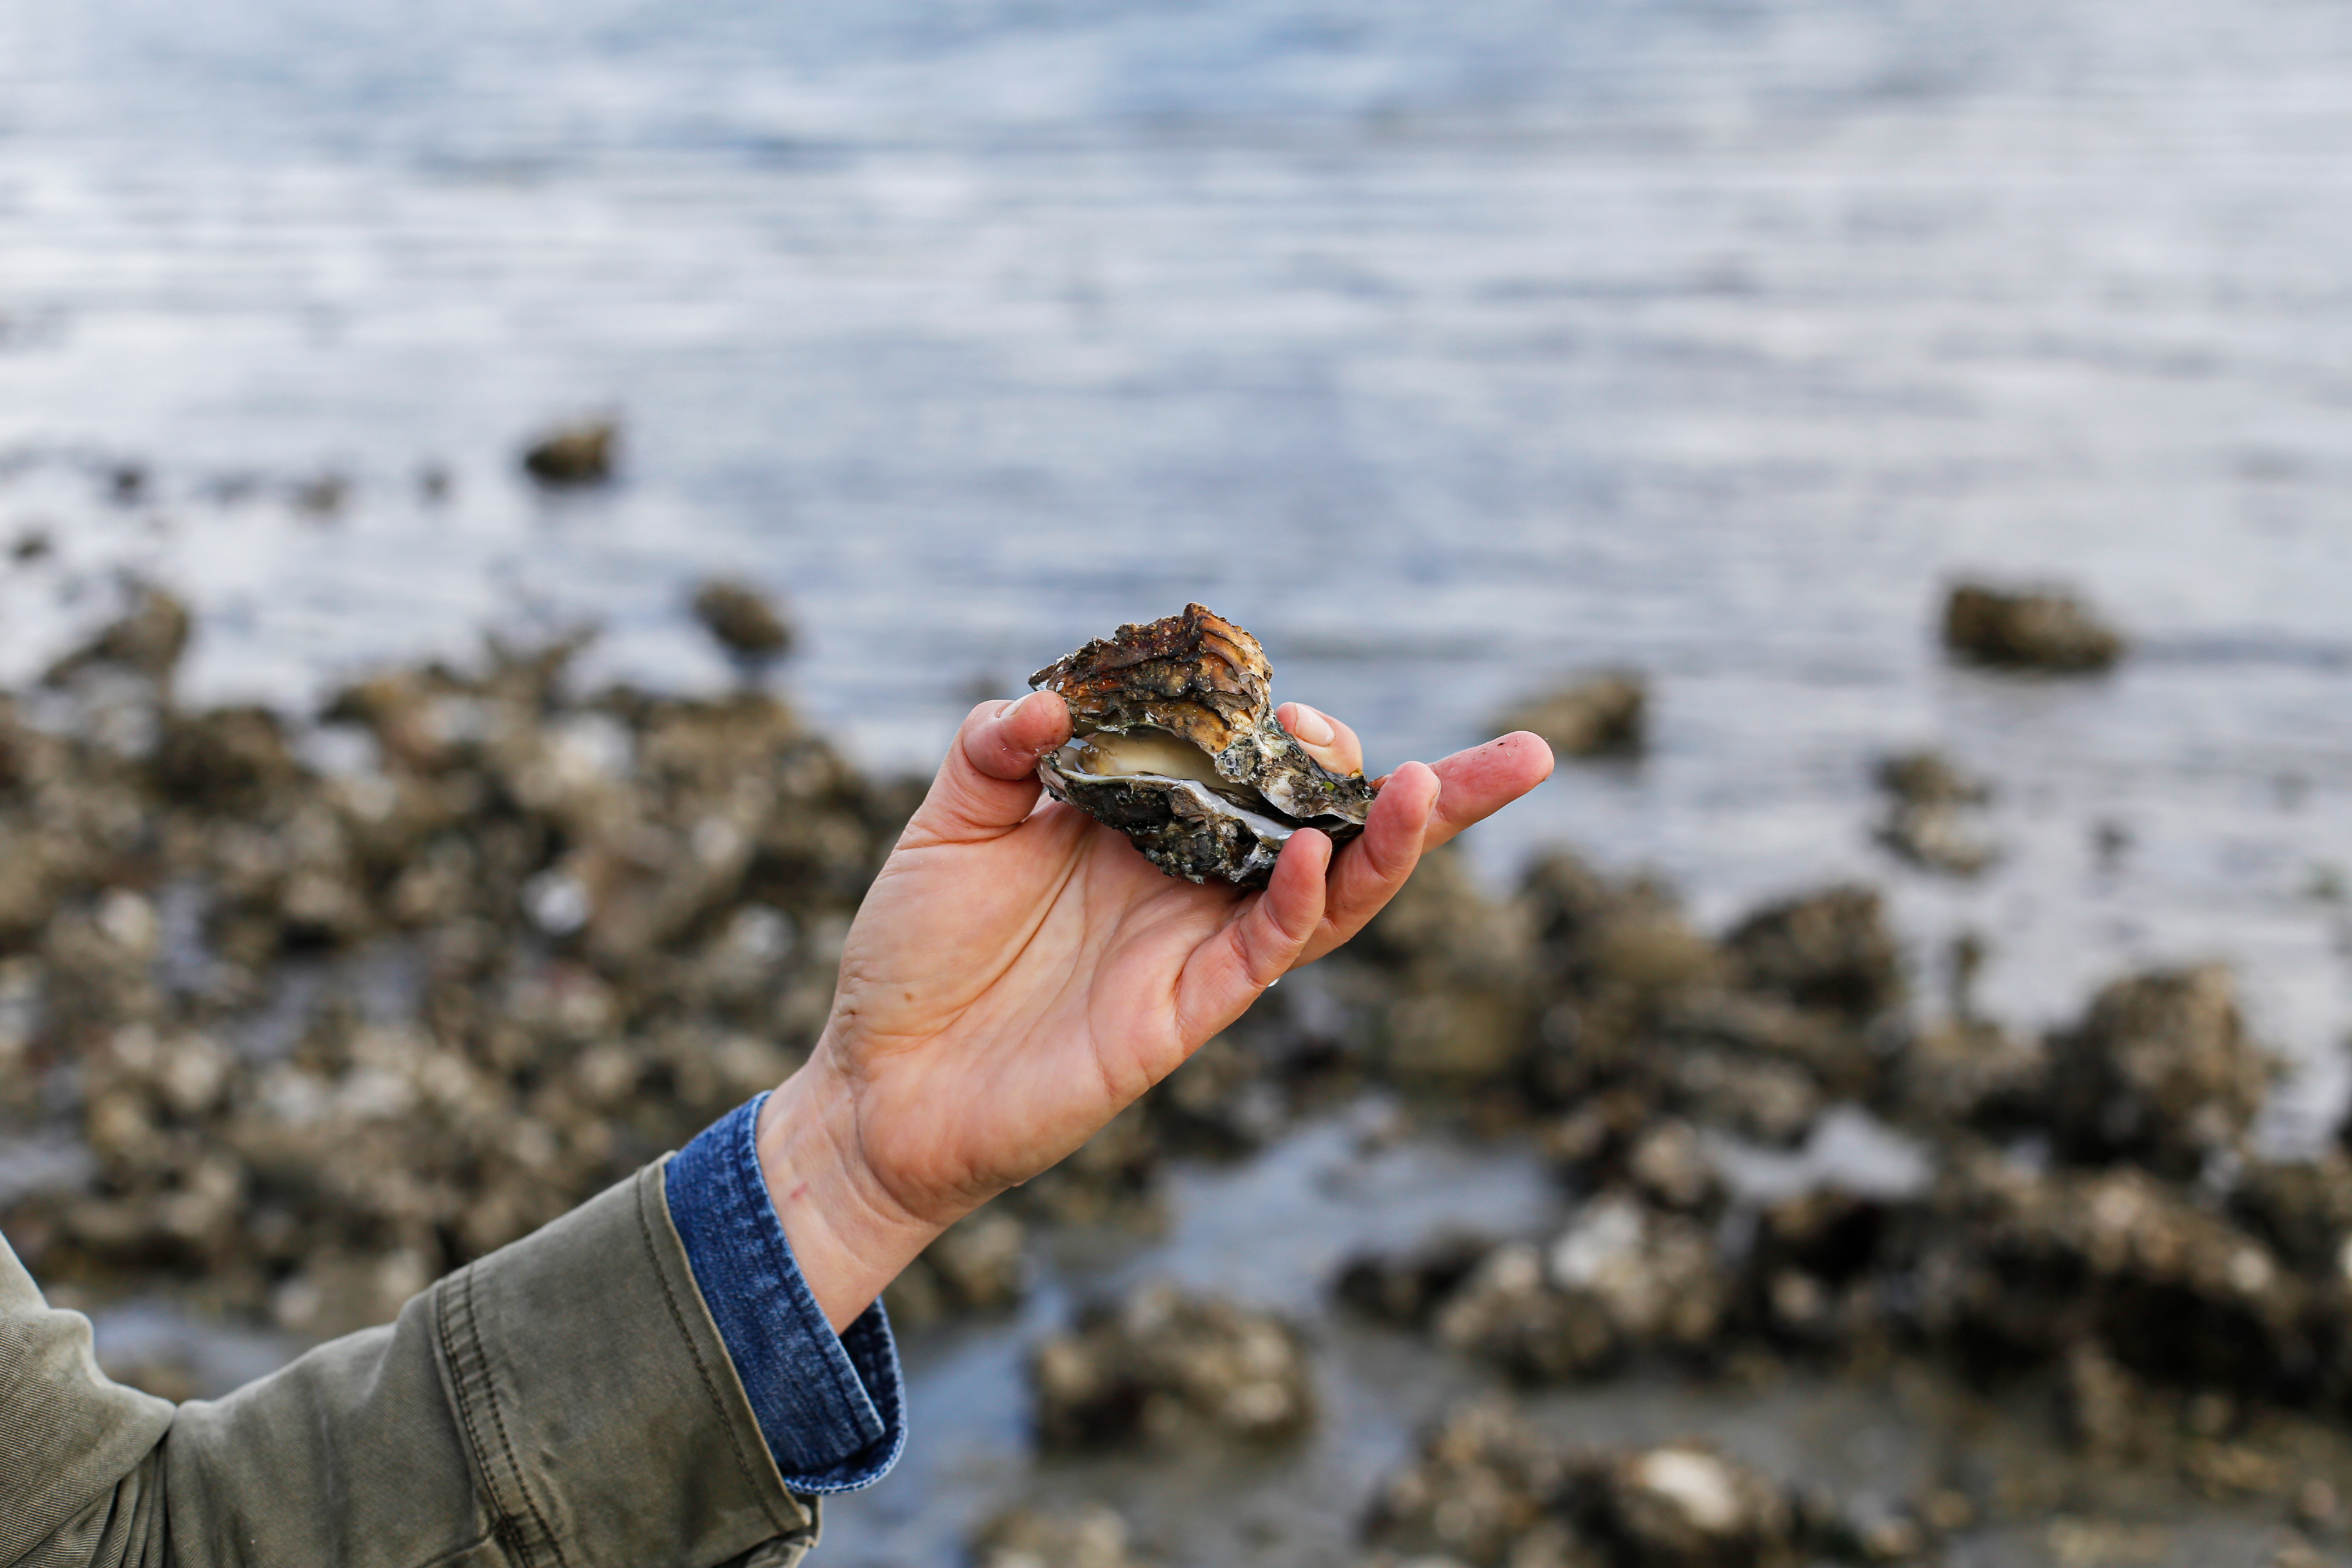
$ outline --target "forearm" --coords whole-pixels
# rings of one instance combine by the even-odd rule
[[[847,1328],[957,1215],[931,1219],[914,1215],[877,1179],[863,1151],[853,1093],[823,1047],[769,1098],[761,1110],[757,1136],[759,1160],[772,1202],[808,1287],[836,1333]]]

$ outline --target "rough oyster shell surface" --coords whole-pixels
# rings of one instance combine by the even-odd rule
[[[1051,793],[1124,833],[1162,870],[1199,883],[1214,875],[1244,886],[1264,885],[1286,839],[1301,826],[1312,826],[1342,842],[1361,830],[1375,790],[1359,774],[1340,774],[1319,764],[1273,716],[1270,668],[1255,637],[1196,603],[1181,613],[1090,642],[1031,677],[1031,687],[1057,691],[1071,711],[1074,742],[1040,762],[1038,774]]]

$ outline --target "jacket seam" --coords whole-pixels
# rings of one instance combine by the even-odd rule
[[[494,1514],[491,1535],[527,1565],[537,1559],[536,1544],[523,1539],[519,1514],[503,1500],[497,1470],[467,1393],[467,1384],[477,1382],[496,1428],[499,1447],[522,1503],[560,1568],[564,1568],[564,1556],[525,1484],[499,1410],[473,1299],[475,1270],[470,1267],[450,1282],[463,1309],[466,1337],[472,1352],[469,1360],[461,1361],[450,1341],[449,1312],[439,1313],[436,1326],[454,1371],[458,1370],[459,1414],[481,1471]]]
[[[636,1194],[640,1237],[668,1310],[728,1438],[740,1474],[755,1497],[761,1499],[763,1510],[782,1534],[805,1533],[805,1523],[778,1519],[772,1507],[767,1504],[759,1474],[745,1451],[717,1383],[693,1335],[655,1244],[654,1231],[646,1212],[646,1183],[641,1180]]]
[[[489,1375],[489,1359],[481,1341],[478,1313],[472,1309],[473,1274],[469,1269],[464,1285],[468,1302],[467,1326],[484,1372],[484,1396],[498,1435],[500,1449],[515,1479],[515,1488],[559,1568],[564,1568],[565,1560],[560,1545],[533,1498],[509,1436],[494,1384]]]

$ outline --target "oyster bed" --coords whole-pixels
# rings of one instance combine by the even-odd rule
[[[1981,1014],[1966,982],[1923,988],[1871,887],[1835,884],[1706,930],[1657,881],[1608,875],[1561,850],[1499,897],[1441,853],[1351,951],[1297,977],[1063,1166],[950,1232],[893,1289],[922,1430],[900,1477],[834,1508],[826,1555],[844,1563],[1170,1563],[1501,1564],[2191,1561],[2256,1548],[2342,1560],[2352,1517],[2352,1151],[2281,1161],[2252,1134],[2279,1076],[2221,967],[2122,974],[2044,1035]],[[572,645],[488,648],[471,666],[398,668],[348,685],[311,721],[174,700],[188,614],[165,592],[139,588],[120,618],[0,707],[0,1036],[8,1137],[0,1224],[56,1298],[93,1310],[117,1373],[175,1395],[216,1390],[313,1339],[384,1318],[424,1280],[545,1220],[785,1071],[823,1019],[841,932],[918,788],[867,779],[759,686],[699,699],[578,686]],[[1971,791],[1919,760],[1889,771],[1897,806],[1972,802]]]

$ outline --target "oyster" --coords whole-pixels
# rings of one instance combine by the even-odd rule
[[[1052,794],[1122,832],[1160,869],[1200,884],[1213,875],[1244,886],[1263,886],[1286,842],[1298,827],[1312,826],[1340,843],[1361,832],[1375,790],[1360,773],[1340,774],[1319,764],[1274,718],[1269,669],[1261,646],[1247,632],[1193,603],[1181,614],[1095,640],[1031,677],[1030,686],[1058,692],[1072,713],[1073,740],[1039,762],[1038,775]]]

